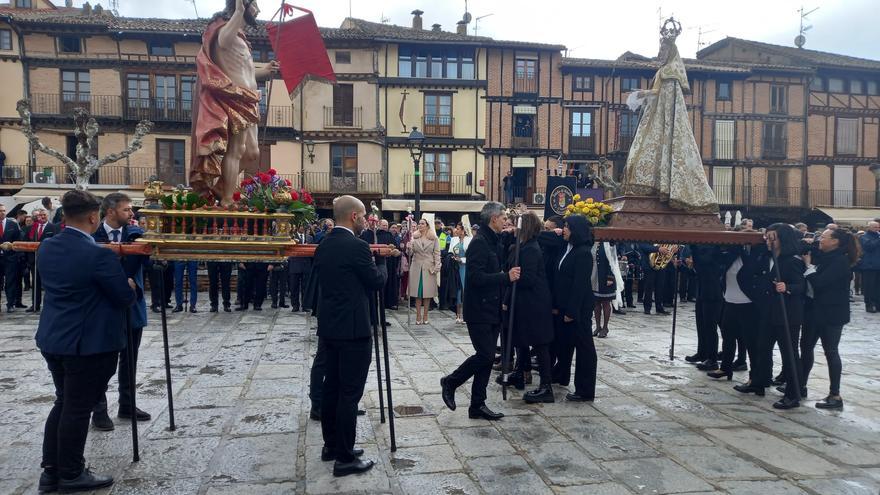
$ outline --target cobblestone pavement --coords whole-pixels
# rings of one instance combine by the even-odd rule
[[[766,398],[739,395],[728,382],[714,382],[681,360],[695,348],[693,304],[681,307],[676,361],[667,360],[671,318],[637,313],[612,317],[610,338],[598,340],[600,382],[595,404],[565,403],[566,388],[557,387],[555,404],[527,406],[515,389],[505,404],[498,385],[490,384],[489,404],[509,415],[497,423],[468,419],[464,407],[453,413],[443,408],[438,379],[456,367],[471,351],[465,327],[456,325],[450,313],[431,313],[431,325],[406,328],[407,312],[389,312],[395,406],[422,406],[426,414],[396,419],[398,451],[390,453],[387,425],[380,424],[375,374],[371,372],[364,404],[369,413],[358,422],[358,442],[378,464],[369,474],[333,479],[330,464],[318,459],[322,443],[319,424],[308,419],[307,381],[310,357],[317,344],[304,316],[287,310],[224,314],[169,314],[177,431],[169,431],[160,328],[153,314],[141,349],[138,405],[155,416],[140,427],[141,462],[131,464],[131,428],[120,420],[112,433],[90,432],[86,455],[93,469],[114,474],[118,483],[100,493],[165,494],[399,493],[434,494],[646,494],[681,493],[776,494],[877,494],[880,481],[880,359],[877,354],[880,319],[854,304],[854,322],[846,327],[842,344],[844,413],[822,413],[812,406],[828,390],[827,370],[820,350],[810,384],[810,399],[799,409],[778,413],[770,405],[780,395],[771,390]],[[3,314],[0,324],[0,494],[36,492],[43,423],[53,399],[50,377],[33,341],[37,318],[23,313]],[[458,390],[458,404],[467,404],[467,385]],[[115,393],[110,393],[111,411],[115,411]]]

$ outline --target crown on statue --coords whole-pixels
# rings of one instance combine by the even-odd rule
[[[682,31],[681,24],[672,17],[671,17],[666,20],[661,28],[660,32],[662,40],[667,41],[675,41]]]

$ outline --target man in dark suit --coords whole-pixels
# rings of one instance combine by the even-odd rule
[[[40,245],[36,262],[46,293],[44,306],[36,335],[36,342],[50,370],[56,390],[56,400],[45,424],[42,463],[43,470],[38,487],[41,492],[59,491],[66,492],[91,490],[112,485],[112,477],[92,473],[86,466],[83,457],[91,411],[106,389],[109,379],[115,374],[119,352],[126,347],[126,336],[123,330],[125,312],[142,294],[134,280],[128,278],[116,255],[110,250],[97,245],[91,235],[99,226],[99,200],[87,191],[73,190],[66,193],[62,199],[65,215],[66,228]]]
[[[16,306],[16,302],[20,297],[19,289],[20,291],[19,278],[21,253],[13,251],[4,251],[0,250],[0,270],[5,281],[5,289],[7,312],[14,312]],[[0,205],[0,243],[15,242],[22,239],[22,233],[19,224],[15,219],[6,217],[6,209],[5,205]]]
[[[218,312],[219,300],[218,293],[222,293],[223,305],[224,312],[231,312],[231,282],[232,262],[207,262],[207,268],[209,279],[209,290],[210,312]]]
[[[27,240],[34,242],[41,242],[46,239],[53,236],[57,233],[58,229],[57,225],[49,222],[47,210],[41,208],[34,211],[36,220],[31,231],[27,233]],[[41,278],[39,273],[36,269],[36,253],[27,253],[28,263],[33,271],[35,280],[33,297],[35,302],[25,312],[39,312],[41,307],[42,297],[42,291]]]
[[[289,284],[292,312],[299,312],[301,307],[304,311],[310,309],[306,303],[305,289],[307,285],[312,266],[312,258],[308,257],[292,257],[288,259]],[[293,237],[299,244],[315,244],[314,238],[306,232],[304,227],[300,226]],[[302,307],[300,303],[301,298],[303,302]]]
[[[663,306],[663,301],[665,297],[665,280],[666,272],[663,270],[656,270],[651,266],[650,253],[657,253],[660,255],[666,255],[670,251],[664,246],[657,246],[649,244],[639,244],[638,249],[640,256],[641,269],[644,277],[641,281],[644,285],[643,301],[645,314],[651,314],[651,305],[655,305],[657,314],[667,315],[668,313]]]
[[[136,414],[137,421],[149,421],[152,415],[139,409],[131,410],[132,395],[130,369],[136,368],[138,352],[144,328],[147,324],[146,302],[143,296],[144,281],[143,276],[143,269],[149,266],[149,257],[136,255],[124,257],[120,262],[128,278],[132,279],[137,285],[139,297],[129,311],[132,336],[134,363],[130,363],[127,351],[119,354],[119,394],[118,417],[122,419],[131,419],[131,414]],[[131,243],[144,234],[139,227],[130,224],[133,214],[130,197],[122,193],[111,193],[104,198],[101,205],[103,220],[93,237],[97,243]],[[107,399],[105,392],[93,409],[92,426],[101,431],[111,431],[115,428],[107,409]],[[120,324],[120,332],[126,336],[127,328]]]
[[[499,420],[505,415],[491,411],[485,404],[487,387],[491,373],[501,324],[502,291],[507,285],[519,279],[520,267],[513,267],[507,273],[501,270],[503,255],[499,236],[507,219],[503,205],[497,202],[487,202],[481,210],[480,219],[481,227],[469,245],[467,255],[465,291],[463,305],[463,315],[468,327],[468,332],[476,353],[468,358],[451,374],[441,379],[442,397],[447,407],[452,410],[456,409],[454,393],[456,389],[473,376],[471,401],[468,413],[471,419]]]
[[[326,369],[323,386],[321,420],[324,443],[322,461],[335,460],[333,476],[342,476],[368,471],[374,465],[373,461],[358,459],[364,451],[355,448],[357,405],[363,394],[371,359],[370,297],[373,292],[382,288],[385,281],[375,264],[368,244],[358,238],[365,226],[365,208],[362,202],[351,196],[340,196],[334,202],[335,228],[327,234],[316,250],[314,264],[318,279],[317,309],[319,352],[324,351],[326,358]]]

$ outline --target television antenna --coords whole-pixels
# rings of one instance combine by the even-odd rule
[[[804,21],[808,20],[808,16],[813,13],[819,9],[819,6],[807,12],[806,13],[803,6],[798,10],[800,17],[800,24],[799,33],[796,37],[794,41],[795,45],[799,48],[803,48],[806,42],[805,33],[813,27],[812,25],[804,26]]]
[[[703,41],[703,35],[715,32],[717,31],[715,29],[707,30],[703,30],[702,26],[698,27],[697,48],[698,53],[704,46],[709,45],[709,41]]]
[[[119,6],[119,0],[110,0],[110,9],[114,16],[119,17],[119,10],[118,12]]]
[[[384,13],[380,13],[380,23],[383,24],[387,24],[390,22],[390,18],[385,16],[384,17]]]
[[[485,15],[479,16],[474,19],[474,36],[478,36],[479,22],[480,20],[491,16],[495,14],[491,13],[490,13]]]

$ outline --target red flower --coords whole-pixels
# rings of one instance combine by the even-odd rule
[[[254,179],[251,177],[247,177],[241,182],[242,186],[250,185],[254,183]]]
[[[271,181],[271,176],[265,173],[261,173],[257,175],[259,179],[263,184],[269,184]]]
[[[312,197],[309,192],[304,192],[302,201],[306,204],[310,205],[314,202]]]
[[[237,191],[233,193],[232,199],[237,202],[241,200],[241,193]]]
[[[274,168],[270,168],[267,172],[270,176],[274,176],[278,173],[277,172]]]
[[[292,182],[288,179],[285,179],[285,182],[288,187],[291,187],[292,186]]]
[[[295,191],[291,191],[291,197],[293,201],[298,201],[299,199],[299,194]]]

